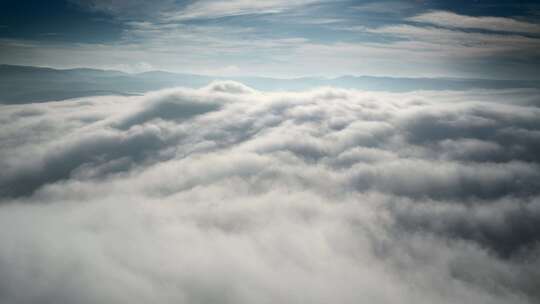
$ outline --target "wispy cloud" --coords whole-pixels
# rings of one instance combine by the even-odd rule
[[[516,51],[523,52],[529,52],[529,55],[533,54],[540,55],[540,39],[513,34],[512,35],[487,33],[471,32],[427,26],[395,25],[366,30],[369,32],[379,34],[385,34],[408,39],[410,41],[424,42],[429,43],[434,47],[438,49],[446,49],[462,56],[473,55],[485,56],[503,52],[512,52]],[[423,51],[420,47],[417,51]]]
[[[447,11],[433,11],[415,16],[407,19],[410,21],[425,23],[446,27],[468,29],[475,29],[491,31],[508,32],[515,32],[535,34],[540,34],[540,24],[521,21],[515,19],[502,17],[483,17],[462,15]]]
[[[16,64],[34,64],[61,67],[81,66],[102,67],[129,67],[136,63],[146,63],[157,69],[181,72],[208,73],[211,69],[264,76],[287,77],[315,75],[334,76],[346,74],[394,75],[419,77],[432,76],[498,78],[513,78],[519,75],[538,79],[537,67],[540,61],[538,32],[540,25],[528,20],[535,20],[531,15],[523,19],[503,17],[469,16],[446,11],[426,11],[427,2],[418,3],[390,1],[355,4],[345,1],[308,0],[230,1],[206,0],[183,2],[164,0],[155,2],[111,0],[70,0],[93,12],[100,11],[122,25],[115,41],[68,43],[63,44],[41,37],[42,41],[9,37],[9,42],[3,45],[2,62]],[[505,70],[501,73],[485,72],[486,67]],[[122,68],[133,71],[138,68]]]
[[[297,8],[302,6],[321,1],[319,0],[275,0],[261,1],[239,0],[226,1],[220,0],[204,0],[192,3],[183,9],[177,12],[163,13],[167,20],[177,20],[175,21],[194,19],[207,19],[224,17],[257,14],[268,14],[284,12],[290,9]]]
[[[352,9],[361,12],[373,13],[386,14],[398,14],[405,10],[416,8],[418,5],[410,2],[396,1],[380,1],[378,2],[370,2],[353,6]]]

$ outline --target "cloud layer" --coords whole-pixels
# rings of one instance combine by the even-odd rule
[[[39,104],[2,106],[0,140],[0,291],[1,303],[356,303],[533,303],[539,300],[540,262],[540,102],[536,90],[386,93],[323,88],[304,92],[260,92],[235,82],[217,82],[197,90],[180,88],[153,92],[142,96],[85,98]]]

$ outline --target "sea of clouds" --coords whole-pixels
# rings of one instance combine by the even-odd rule
[[[235,82],[217,82],[200,89],[175,88],[136,96],[102,96],[35,104],[0,106],[0,301],[4,303],[396,303],[539,303],[540,295],[540,92],[533,90],[489,90],[388,93],[323,88],[304,92],[259,92]]]

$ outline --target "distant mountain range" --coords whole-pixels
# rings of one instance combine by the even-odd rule
[[[201,75],[173,73],[158,71],[130,74],[118,71],[90,69],[85,68],[60,70],[48,68],[10,65],[0,65],[0,103],[7,104],[12,104],[49,101],[96,95],[121,95],[140,94],[148,91],[177,86],[194,87],[200,87],[216,80],[235,80],[259,90],[303,90],[316,87],[327,86],[368,90],[398,92],[421,90],[463,90],[476,88],[493,89],[524,88],[540,88],[540,81],[520,80],[499,80],[444,78],[404,78],[361,76],[344,76],[336,78],[308,77],[289,79],[283,79],[260,77],[217,77]]]

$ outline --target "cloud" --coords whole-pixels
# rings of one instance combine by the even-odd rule
[[[253,75],[282,78],[319,76],[336,77],[351,75],[509,79],[538,79],[539,47],[539,26],[525,4],[509,5],[521,17],[469,16],[448,11],[432,10],[436,4],[416,1],[347,1],[301,0],[290,1],[280,0],[255,1],[239,0],[228,1],[214,0],[180,1],[70,0],[76,8],[64,8],[60,15],[78,14],[85,17],[80,22],[109,27],[112,23],[116,29],[114,35],[73,35],[84,28],[59,31],[56,39],[44,38],[38,29],[30,36],[19,33],[0,39],[3,63],[61,68],[91,67],[101,69],[118,69],[128,72],[143,72],[151,69],[185,73],[246,76]],[[473,5],[478,11],[497,13],[481,5]],[[101,13],[98,22],[89,11]],[[88,11],[77,13],[78,8]]]
[[[146,1],[104,0],[93,0],[89,1],[71,0],[70,1],[86,9],[103,12],[125,19],[131,20],[156,19],[164,21],[181,21],[195,19],[209,19],[233,16],[267,14],[279,13],[285,11],[321,1],[322,0],[296,0],[292,1],[276,0],[256,1],[236,0],[232,1],[214,0],[180,1],[168,0],[163,0],[155,1],[151,4]]]
[[[177,12],[166,14],[168,20],[173,20],[177,21],[195,19],[208,19],[225,17],[246,15],[271,14],[278,13],[295,8],[298,8],[313,3],[320,2],[320,0],[296,0],[292,1],[278,0],[256,1],[236,0],[232,1],[212,0],[204,0],[202,1],[196,1],[188,5],[183,9]]]
[[[357,11],[362,12],[380,14],[399,14],[406,10],[410,10],[416,8],[417,3],[413,3],[401,1],[382,1],[378,2],[370,2],[354,6],[351,8]]]
[[[447,29],[427,26],[399,25],[393,25],[366,30],[371,33],[391,35],[407,39],[414,43],[426,43],[425,47],[431,50],[438,50],[446,56],[469,57],[478,57],[483,58],[500,54],[506,54],[517,53],[528,56],[538,56],[537,50],[540,43],[540,39],[517,35],[468,32],[460,30]]]
[[[0,106],[0,156],[0,301],[7,303],[122,303],[127,302],[192,303],[330,303],[356,303],[368,300],[373,303],[415,302],[420,303],[535,303],[540,297],[536,285],[540,276],[540,158],[540,112],[536,90],[489,90],[388,93],[323,88],[300,92],[261,92],[234,81],[216,82],[199,89],[174,88],[136,96],[89,97],[49,103]]]
[[[526,33],[533,34],[540,34],[540,24],[516,20],[516,19],[502,17],[480,16],[472,16],[462,15],[447,11],[431,11],[407,19],[409,20],[422,23],[426,23],[446,27],[462,29],[475,29],[491,31],[504,32]]]
[[[497,75],[496,78],[503,79],[514,78],[505,61],[510,58],[516,64],[528,62],[528,66],[533,66],[536,59],[540,56],[538,52],[540,41],[539,37],[525,33],[512,32],[506,33],[487,31],[472,31],[468,29],[456,27],[446,28],[429,24],[400,24],[396,25],[387,25],[373,28],[359,29],[360,32],[373,34],[393,39],[387,43],[377,43],[363,44],[364,47],[379,48],[383,53],[394,53],[404,60],[413,61],[409,64],[417,67],[427,63],[432,63],[424,69],[433,69],[433,63],[445,66],[446,74],[450,70],[457,69],[467,73],[489,75]],[[529,72],[524,72],[529,69],[525,65],[519,69],[525,73],[519,77],[528,78]]]

